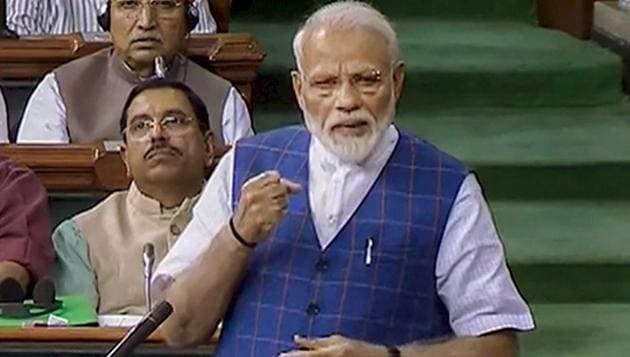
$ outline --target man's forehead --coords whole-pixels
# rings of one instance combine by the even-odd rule
[[[362,67],[387,65],[391,62],[387,40],[383,35],[372,29],[364,27],[348,28],[328,26],[316,29],[307,34],[304,39],[302,50],[302,67],[304,71],[314,70],[318,68],[340,66]]]
[[[144,91],[134,98],[127,111],[128,115],[132,116],[142,114],[162,113],[167,111],[176,110],[180,110],[184,112],[190,112],[192,109],[187,97],[179,90],[171,88],[157,88]]]

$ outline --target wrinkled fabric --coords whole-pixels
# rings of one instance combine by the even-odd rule
[[[18,166],[5,157],[0,157],[0,261],[13,261],[25,267],[34,281],[48,274],[53,261],[54,253],[51,238],[50,218],[48,210],[46,190],[32,171]]]

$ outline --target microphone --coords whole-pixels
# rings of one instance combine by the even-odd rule
[[[168,316],[172,313],[173,309],[172,305],[166,301],[163,301],[143,317],[141,321],[136,325],[124,336],[122,340],[118,343],[107,353],[106,357],[116,357],[129,356],[135,349],[141,343],[165,321]]]
[[[20,303],[25,299],[25,294],[21,286],[18,281],[12,278],[6,278],[0,282],[0,303]]]
[[[0,0],[0,39],[6,38],[9,39],[17,39],[18,37],[16,33],[7,28],[6,23],[6,0]]]
[[[143,248],[142,257],[144,272],[144,286],[146,311],[149,312],[151,309],[152,304],[151,295],[151,282],[152,278],[153,268],[155,257],[154,246],[150,243],[146,243]]]
[[[33,298],[36,304],[40,305],[47,308],[55,306],[56,300],[56,291],[55,286],[53,282],[50,278],[44,277],[37,282],[34,287],[33,292]]]
[[[164,58],[161,56],[157,56],[154,60],[154,69],[155,77],[162,79],[166,77],[167,68],[165,64]]]

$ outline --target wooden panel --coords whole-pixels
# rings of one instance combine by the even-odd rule
[[[8,145],[0,145],[0,155],[11,158],[19,164],[29,167],[41,180],[48,191],[53,192],[84,192],[109,191],[125,189],[129,183],[123,163],[118,152],[107,152],[103,144],[85,145],[24,145],[10,144]]]
[[[538,22],[540,26],[557,29],[568,33],[580,39],[585,39],[590,37],[593,21],[593,8],[594,0],[537,0],[537,10]]]
[[[26,166],[33,170],[49,192],[61,193],[66,192],[105,192],[126,189],[130,181],[126,174],[126,169],[118,151],[107,151],[103,143],[89,145],[79,144],[64,145],[60,144],[0,144],[0,156],[9,157],[19,164]],[[209,175],[222,156],[229,150],[230,146],[217,146],[215,150],[213,163],[207,173]]]
[[[37,36],[23,37],[18,40],[0,39],[0,80],[29,81],[37,80],[53,69],[70,61],[92,53],[111,45],[108,40],[98,39],[87,41],[79,34],[56,36]],[[248,33],[228,33],[226,34],[212,34],[194,35],[188,40],[187,55],[194,61],[232,82],[243,94],[251,105],[251,89],[265,55],[264,50]]]

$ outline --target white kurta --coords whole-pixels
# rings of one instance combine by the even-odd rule
[[[27,104],[19,130],[17,138],[17,143],[69,143],[69,137],[66,119],[66,108],[53,71],[44,77],[31,96]],[[230,145],[240,138],[252,135],[253,131],[249,114],[246,103],[236,89],[232,87],[225,102],[222,119],[223,140],[226,145]]]

